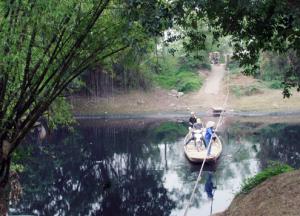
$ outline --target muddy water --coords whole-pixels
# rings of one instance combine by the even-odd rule
[[[33,139],[22,151],[31,159],[26,159],[24,171],[21,175],[21,180],[24,192],[21,201],[16,205],[11,205],[11,213],[17,214],[40,215],[129,215],[183,215],[184,208],[192,191],[200,166],[192,164],[185,158],[182,149],[184,136],[187,132],[185,124],[165,121],[121,120],[115,121],[89,120],[83,121],[71,131],[64,129],[60,129],[52,133],[46,141],[42,142]],[[300,124],[265,124],[253,122],[241,122],[234,120],[220,134],[224,149],[221,157],[217,163],[205,167],[204,175],[199,185],[188,215],[208,215],[212,212],[218,212],[226,209],[239,189],[245,178],[252,176],[267,165],[270,160],[287,163],[296,168],[300,168]],[[204,186],[211,185],[217,188],[210,191]]]

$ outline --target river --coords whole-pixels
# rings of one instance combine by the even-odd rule
[[[24,171],[20,177],[23,190],[23,196],[17,204],[12,204],[10,210],[12,214],[43,215],[102,215],[107,216],[160,215],[183,215],[184,210],[193,189],[200,167],[189,162],[183,154],[183,139],[187,131],[186,125],[182,123],[156,119],[152,120],[135,119],[113,120],[81,120],[72,130],[60,128],[52,132],[48,138],[43,142],[33,139],[22,148],[28,157],[24,161]],[[189,210],[188,215],[210,215],[210,212],[219,212],[224,210],[228,207],[244,180],[266,167],[269,161],[280,161],[296,168],[300,168],[300,123],[265,123],[241,121],[235,119],[228,122],[219,133],[221,139],[223,143],[223,152],[217,163],[213,165],[205,166],[205,172],[196,192],[194,201]],[[210,178],[216,188],[213,192],[213,199],[209,198],[204,186]]]

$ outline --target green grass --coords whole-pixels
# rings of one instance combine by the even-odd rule
[[[263,55],[261,55],[259,63],[260,63],[260,69],[258,75],[254,78],[256,78],[262,81],[265,87],[272,89],[282,89],[283,87],[282,81],[283,79],[283,74],[290,68],[285,63],[286,61],[285,56],[279,56],[273,53],[266,53]],[[239,65],[238,61],[232,60],[227,63],[227,67],[232,75],[234,75],[242,72],[243,68],[239,66]],[[239,93],[237,88],[232,91],[235,92]]]
[[[289,172],[294,170],[293,168],[288,165],[279,163],[277,162],[273,162],[265,169],[259,173],[254,176],[250,178],[246,179],[242,185],[241,191],[238,193],[249,193],[252,189],[266,180],[270,178],[279,174]]]
[[[199,75],[198,73],[192,71],[180,70],[176,72],[171,72],[163,73],[156,75],[154,79],[156,83],[164,88],[169,89],[175,89],[178,91],[187,92],[194,91],[200,88],[201,88],[202,84],[203,84],[203,80]]]
[[[283,87],[282,81],[276,80],[272,80],[270,81],[265,81],[265,83],[268,88],[275,89],[282,89]]]
[[[203,78],[199,75],[198,70],[203,68],[210,69],[210,64],[204,59],[200,60],[192,57],[191,56],[179,55],[172,56],[172,55],[166,53],[163,57],[159,59],[159,65],[160,67],[158,72],[153,75],[153,79],[156,84],[166,89],[175,89],[182,92],[189,92],[194,91],[200,89],[203,83]]]
[[[201,69],[208,70],[212,70],[210,69],[212,68],[210,63],[204,63],[206,62],[202,63],[199,65],[200,70]]]
[[[251,85],[247,86],[235,85],[234,86],[230,86],[230,92],[236,96],[237,97],[245,96],[249,96],[259,94],[260,94],[264,91],[262,91],[262,87],[258,85]]]

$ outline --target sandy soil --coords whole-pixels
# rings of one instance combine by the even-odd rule
[[[267,180],[259,185],[253,189],[248,194],[244,195],[240,195],[235,198],[227,210],[223,213],[215,214],[215,216],[254,216],[252,215],[261,216],[296,216],[300,215],[299,205],[300,201],[300,170],[291,172],[279,175]]]
[[[146,92],[138,91],[133,91],[106,97],[93,97],[89,98],[77,97],[70,98],[73,108],[74,113],[81,115],[88,114],[112,114],[121,113],[125,114],[158,113],[164,113],[189,112],[192,110],[198,112],[205,112],[210,113],[212,107],[222,107],[226,96],[227,90],[231,85],[238,85],[245,86],[252,85],[260,81],[241,75],[230,77],[229,82],[226,74],[225,65],[220,65],[212,65],[212,71],[199,71],[200,74],[207,76],[204,84],[200,90],[177,97],[172,91],[163,89],[157,87]],[[237,97],[232,94],[229,95],[228,105],[226,106],[227,110],[236,111],[247,111],[251,112],[258,111],[281,112],[296,111],[300,111],[300,93],[295,91],[290,99],[283,99],[282,90],[274,90],[263,88],[261,92],[256,95]]]

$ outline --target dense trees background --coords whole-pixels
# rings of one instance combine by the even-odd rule
[[[299,40],[300,35],[299,30],[299,3],[296,1],[285,1],[275,0],[255,1],[229,0],[231,1],[218,0],[213,2],[204,0],[193,1],[186,1],[178,0],[173,2],[168,7],[169,10],[168,15],[172,16],[171,30],[165,31],[164,37],[157,37],[149,43],[148,49],[136,60],[134,56],[129,55],[125,62],[119,61],[118,68],[114,75],[120,86],[127,88],[142,86],[145,89],[152,80],[158,80],[154,77],[151,77],[151,73],[156,72],[163,74],[168,70],[162,67],[168,64],[168,58],[163,58],[160,52],[157,52],[157,43],[160,47],[164,46],[167,51],[180,53],[185,52],[185,54],[200,59],[196,64],[201,66],[210,62],[206,58],[208,52],[217,50],[222,51],[229,49],[221,45],[226,45],[228,41],[222,41],[225,36],[230,36],[230,44],[234,50],[234,57],[239,63],[245,73],[253,75],[264,80],[276,80],[272,85],[283,89],[284,96],[290,97],[290,89],[294,87],[299,87]],[[143,1],[132,1],[137,7],[145,7]],[[135,10],[136,15],[144,19],[143,12]],[[137,79],[127,79],[120,74],[126,74]],[[180,64],[178,69],[171,68],[172,73],[175,74],[180,70]],[[132,62],[128,59],[135,59],[129,68],[127,62]],[[160,18],[167,14],[160,14]],[[120,85],[120,81],[127,83]],[[167,71],[165,75],[170,76]],[[164,82],[161,86],[166,86]],[[146,59],[147,64],[144,64]]]

